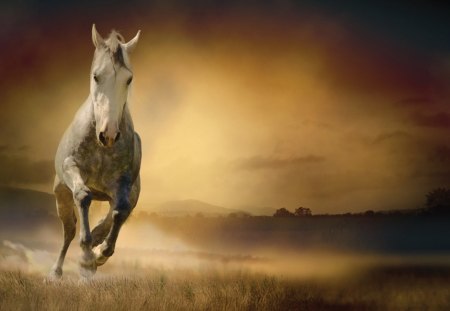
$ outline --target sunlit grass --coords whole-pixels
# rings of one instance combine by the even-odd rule
[[[19,271],[0,271],[0,310],[184,310],[327,310],[331,309],[358,310],[442,310],[450,308],[450,280],[447,273],[415,274],[414,270],[397,272],[377,270],[352,278],[327,280],[301,280],[244,271],[209,271],[148,269],[137,275],[105,277],[100,276],[89,282],[82,282],[75,276],[67,276],[61,281],[46,283],[41,275],[24,273]]]

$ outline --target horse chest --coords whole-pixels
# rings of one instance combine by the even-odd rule
[[[122,176],[129,174],[130,168],[132,164],[132,156],[130,151],[122,148],[118,150],[110,149],[112,150],[104,150],[95,146],[90,148],[82,148],[79,152],[78,158],[79,158],[80,171],[87,185],[100,190],[105,187],[109,187],[110,185],[116,183]]]

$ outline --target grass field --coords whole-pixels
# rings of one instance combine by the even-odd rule
[[[450,257],[447,251],[448,231],[444,221],[427,220],[414,222],[409,219],[400,219],[389,225],[390,219],[307,219],[297,222],[293,220],[245,219],[158,219],[155,224],[131,222],[122,231],[115,254],[106,265],[100,267],[93,280],[86,282],[80,281],[78,271],[79,248],[74,241],[66,259],[63,280],[55,282],[45,282],[45,277],[57,256],[61,233],[45,229],[28,232],[18,231],[6,232],[5,236],[13,239],[0,242],[0,310],[230,310],[450,310]],[[311,248],[310,244],[325,245],[325,239],[331,245],[369,245],[371,248],[357,247],[353,250],[334,248]],[[416,232],[428,232],[426,236],[415,239],[415,244],[410,243],[404,236]],[[428,252],[422,251],[433,236],[436,240]],[[409,251],[386,252],[393,247]],[[434,229],[431,234],[426,229]]]
[[[299,279],[238,270],[232,271],[205,270],[201,271],[183,270],[147,269],[138,274],[127,274],[127,276],[117,276],[97,277],[94,281],[82,282],[74,275],[66,276],[62,281],[47,283],[41,274],[37,274],[2,270],[0,274],[0,310],[187,310],[448,310],[450,306],[450,270],[436,268],[400,267],[392,268],[374,269],[356,277],[343,279]]]

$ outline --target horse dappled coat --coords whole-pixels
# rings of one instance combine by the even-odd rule
[[[114,31],[104,41],[93,24],[92,37],[95,48],[90,77],[90,95],[77,112],[72,122],[62,137],[55,158],[56,175],[54,186],[58,214],[63,224],[64,242],[57,260],[50,273],[50,277],[57,278],[62,277],[62,267],[66,253],[76,231],[76,219],[75,210],[78,211],[80,223],[80,244],[83,253],[80,262],[80,272],[83,277],[90,277],[94,275],[98,266],[104,264],[114,251],[116,241],[121,227],[137,203],[140,191],[140,182],[139,173],[141,161],[141,141],[134,129],[128,106],[128,95],[133,76],[129,55],[138,43],[140,31],[132,40],[126,43],[121,35]],[[109,213],[91,231],[88,216],[89,208],[92,200],[108,201],[110,205]]]

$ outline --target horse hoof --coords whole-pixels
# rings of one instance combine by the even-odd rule
[[[54,283],[60,281],[62,277],[62,271],[58,271],[52,270],[48,275],[48,276],[44,278],[43,283],[46,284]]]
[[[101,265],[105,264],[108,258],[109,257],[106,257],[102,255],[96,258],[96,262],[97,266],[101,266]]]
[[[63,272],[61,267],[52,267],[52,268],[48,275],[45,279],[44,281],[46,282],[50,282],[60,280],[62,276]]]
[[[91,279],[95,274],[97,269],[97,265],[96,265],[95,261],[91,263],[80,262],[79,269],[80,274],[83,278],[87,279]]]
[[[95,254],[91,251],[89,252],[84,254],[82,258],[79,263],[80,272],[81,276],[88,279],[93,277],[96,272],[97,268]]]
[[[102,247],[100,246],[98,246],[94,248],[95,260],[97,266],[101,266],[101,265],[105,264],[109,257],[105,256],[102,252]]]

